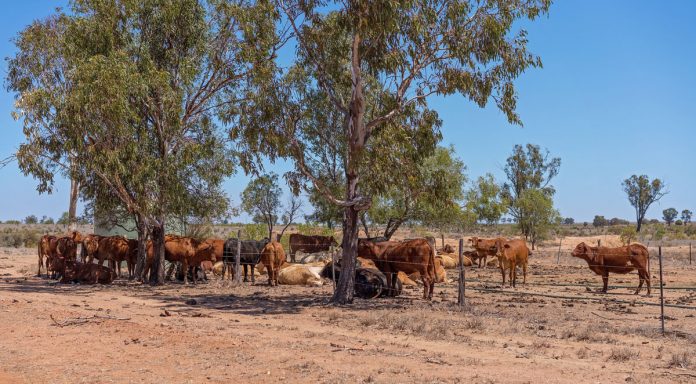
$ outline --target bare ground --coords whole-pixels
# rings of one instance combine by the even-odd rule
[[[258,284],[236,287],[217,281],[192,287],[174,283],[155,288],[121,280],[110,286],[63,285],[35,276],[35,250],[0,248],[0,383],[112,383],[280,382],[447,382],[487,383],[502,382],[607,382],[668,383],[696,382],[696,267],[689,266],[683,254],[665,260],[666,302],[676,307],[665,307],[667,334],[660,335],[659,314],[659,292],[656,278],[652,297],[631,295],[638,275],[611,275],[610,284],[619,286],[606,295],[595,293],[601,279],[564,253],[559,266],[554,245],[533,254],[526,286],[500,289],[498,269],[467,269],[467,305],[461,310],[456,305],[456,282],[437,285],[434,302],[420,300],[421,288],[408,289],[397,299],[358,300],[350,307],[329,306],[331,283],[319,288],[291,286],[267,287],[265,275]],[[658,276],[654,257],[651,275]],[[457,272],[450,270],[447,276],[454,281]]]

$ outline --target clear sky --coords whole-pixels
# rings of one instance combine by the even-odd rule
[[[518,109],[525,127],[511,126],[493,106],[483,110],[458,97],[432,99],[431,104],[444,120],[444,144],[453,144],[458,154],[467,165],[470,180],[491,171],[501,182],[503,165],[514,144],[534,143],[548,148],[553,155],[563,158],[560,173],[553,183],[557,191],[555,202],[562,215],[572,217],[579,221],[590,221],[595,214],[632,219],[634,214],[621,187],[621,181],[635,172],[666,180],[670,193],[648,211],[648,217],[660,218],[662,210],[669,207],[696,210],[696,170],[696,26],[693,22],[696,6],[695,1],[567,0],[554,3],[549,15],[527,26],[531,50],[542,57],[545,68],[527,71],[517,82],[519,93]],[[14,163],[0,170],[0,220],[21,219],[30,214],[57,217],[67,209],[69,182],[59,181],[54,195],[38,195],[35,180],[21,174]],[[13,37],[33,19],[45,17],[64,1],[33,0],[24,2],[7,2],[0,17],[0,55],[5,58],[14,52]],[[10,155],[23,139],[20,123],[12,120],[13,97],[2,89],[0,93],[0,159]],[[246,176],[236,175],[224,184],[234,204],[239,202],[239,194],[249,180]],[[287,169],[287,163],[269,167],[281,175]],[[3,61],[1,65],[3,79],[8,69]]]

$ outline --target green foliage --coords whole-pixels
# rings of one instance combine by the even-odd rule
[[[681,219],[677,219],[675,222],[675,225],[680,226],[684,225],[684,223]]]
[[[38,222],[38,218],[34,215],[29,215],[24,219],[24,223],[27,224],[37,224]]]
[[[538,145],[528,144],[524,147],[515,144],[512,154],[507,158],[504,170],[508,180],[503,186],[502,197],[509,202],[509,212],[516,220],[526,238],[531,235],[532,228],[536,227],[539,217],[531,217],[525,216],[530,214],[534,215],[541,212],[548,217],[543,218],[542,222],[550,218],[550,212],[546,208],[546,202],[552,202],[552,197],[556,190],[550,185],[550,181],[558,174],[561,162],[560,158],[551,158],[548,150],[542,151]],[[543,224],[540,228],[539,237],[543,237],[548,230]],[[526,191],[535,191],[526,197],[525,201],[520,202]],[[540,193],[546,195],[546,201],[537,195]],[[536,209],[543,209],[538,213]],[[540,206],[534,208],[535,204]]]
[[[241,202],[242,200],[242,209],[250,215],[255,223],[262,223],[266,225],[267,229],[267,237],[270,237],[274,225],[278,222],[281,205],[280,200],[282,192],[278,182],[278,177],[274,172],[267,175],[262,175],[250,181],[242,193]]]
[[[63,225],[67,225],[69,222],[69,216],[68,212],[64,212],[60,215],[62,216],[56,221],[56,224]]]
[[[245,224],[241,227],[242,235],[241,233],[242,239],[249,240],[260,240],[268,237],[268,230],[265,224]],[[237,237],[237,231],[232,231],[228,237]]]
[[[661,225],[659,225],[655,230],[652,237],[653,240],[661,240],[665,237],[666,231],[665,227]]]
[[[681,219],[685,225],[691,222],[692,213],[690,210],[686,209],[683,209],[681,213]]]
[[[22,247],[33,248],[37,246],[42,235],[41,231],[37,229],[19,228],[6,228],[0,235],[0,246],[7,247],[21,248]],[[17,220],[8,220],[5,224],[13,224],[9,222]],[[18,221],[14,224],[20,224]]]
[[[17,220],[11,219],[13,220],[9,220],[5,221],[5,224],[13,224],[15,225],[20,224],[22,223],[18,220]]]
[[[630,203],[635,208],[636,214],[637,226],[636,230],[640,232],[641,226],[648,209],[652,204],[660,199],[667,193],[663,182],[659,179],[650,180],[646,175],[637,176],[633,174],[631,177],[623,181],[623,188],[626,193]]]
[[[548,238],[550,230],[556,226],[560,221],[560,215],[553,207],[553,201],[546,191],[536,189],[526,189],[522,194],[515,202],[515,208],[520,214],[521,219],[519,220],[517,225],[520,230],[531,242],[533,248],[538,241]]]
[[[677,217],[679,213],[678,212],[675,208],[670,208],[663,210],[663,219],[667,224],[669,226],[672,224]]]
[[[502,187],[496,183],[492,174],[488,173],[486,175],[478,178],[473,187],[466,193],[466,204],[467,208],[473,211],[477,216],[477,220],[486,223],[490,225],[495,224],[499,221],[508,208],[506,201],[502,196]]]
[[[568,225],[572,225],[576,222],[575,221],[574,219],[570,217],[565,217],[567,218],[563,218],[563,224]]]
[[[612,226],[621,225],[628,225],[629,223],[629,221],[622,219],[614,217],[608,221],[608,225]]]
[[[595,215],[595,216],[592,223],[594,227],[603,227],[607,225],[609,223],[608,222],[604,217],[604,216],[599,215]]]

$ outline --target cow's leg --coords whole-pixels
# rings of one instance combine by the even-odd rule
[[[650,296],[651,294],[651,282],[649,273],[647,269],[643,269],[644,277],[645,281],[646,279],[647,291],[647,296]]]
[[[485,268],[487,264],[487,256],[482,257],[484,258],[479,258],[479,268]]]
[[[499,259],[499,268],[501,272],[502,278],[502,283],[501,288],[504,288],[505,284],[505,271],[504,264],[501,259],[500,261]]]
[[[515,286],[514,277],[515,279],[515,266],[514,262],[510,262],[508,266],[509,268],[509,286],[512,288],[516,287]]]
[[[41,275],[41,268],[43,264],[43,256],[41,252],[39,250],[38,257],[38,269],[37,276],[40,277]]]
[[[184,257],[182,263],[182,270],[184,274],[184,284],[187,285],[188,285],[188,261],[187,257]]]
[[[608,277],[609,273],[608,272],[608,268],[605,266],[603,269],[602,273],[603,287],[602,291],[603,293],[607,293],[608,289]]]
[[[291,262],[293,263],[297,262],[295,261],[296,255],[296,251],[292,251],[291,249],[290,256]]]
[[[526,281],[527,267],[527,262],[525,262],[522,264],[523,274],[523,284],[526,285]]]

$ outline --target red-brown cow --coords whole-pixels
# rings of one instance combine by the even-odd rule
[[[513,239],[508,241],[501,240],[497,240],[493,248],[498,259],[502,277],[502,286],[505,286],[505,270],[509,268],[509,273],[510,287],[515,287],[516,283],[516,267],[521,265],[523,272],[523,284],[526,284],[526,278],[528,259],[530,252],[524,240]]]
[[[268,282],[270,286],[278,286],[278,275],[281,267],[286,261],[285,251],[280,243],[276,241],[272,241],[265,245],[261,252],[260,258],[260,262],[264,264],[268,275]],[[274,240],[277,237],[273,236]]]
[[[103,237],[98,243],[98,247],[95,255],[98,261],[97,265],[103,265],[104,260],[108,260],[111,270],[119,277],[121,276],[120,269],[121,264],[124,260],[127,264],[127,267],[129,279],[133,277],[137,255],[137,240],[132,239],[128,239],[122,236],[111,236],[109,237]]]
[[[608,277],[610,272],[613,273],[625,274],[637,269],[639,277],[639,284],[635,294],[638,294],[642,288],[644,280],[647,284],[647,294],[651,295],[651,287],[650,276],[648,268],[649,264],[649,254],[648,250],[644,245],[635,243],[627,246],[611,248],[609,247],[591,247],[582,242],[575,247],[571,255],[580,258],[586,261],[590,269],[597,274],[602,276],[603,284],[602,292],[606,294],[608,287]]]
[[[337,246],[338,244],[333,236],[306,235],[298,234],[290,234],[289,238],[290,256],[291,262],[296,263],[296,252],[301,251],[305,253],[312,253],[324,251],[328,251],[331,246]]]
[[[470,242],[472,247],[476,250],[477,255],[471,255],[472,259],[472,263],[478,260],[478,264],[479,268],[485,267],[487,263],[487,257],[490,256],[496,257],[495,247],[496,241],[506,241],[506,239],[498,237],[499,238],[485,238],[471,237],[468,241]],[[483,260],[483,263],[480,262]]]
[[[60,269],[62,276],[60,283],[68,283],[72,282],[84,284],[110,284],[113,280],[113,271],[109,268],[97,264],[83,263],[73,260],[66,259],[63,257],[55,257],[56,267]]]
[[[193,238],[174,235],[165,235],[165,260],[172,262],[182,262],[182,271],[188,271],[189,267],[199,266],[202,261],[208,260],[214,263],[217,255],[213,252],[207,252],[213,245]],[[151,241],[147,245],[147,252],[146,273],[151,270],[154,259],[154,247]],[[184,284],[188,284],[188,273],[184,273]],[[197,274],[193,273],[193,283],[197,284]]]
[[[56,250],[55,248],[57,244],[56,240],[57,240],[56,236],[45,234],[47,235],[42,236],[38,244],[38,267],[37,276],[41,277],[41,267],[45,265],[47,277],[49,276],[50,261],[55,255]]]
[[[434,285],[437,279],[435,261],[435,251],[433,246],[425,239],[415,239],[397,243],[391,242],[374,243],[368,240],[360,239],[358,247],[360,256],[373,260],[380,271],[384,273],[387,279],[387,284],[390,294],[396,291],[396,274],[400,271],[409,274],[419,272],[424,285],[423,299],[431,299],[434,291]]]
[[[92,263],[94,258],[98,251],[99,243],[103,237],[99,235],[93,234],[89,234],[83,237],[82,243],[82,247],[81,256],[82,262]]]

